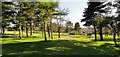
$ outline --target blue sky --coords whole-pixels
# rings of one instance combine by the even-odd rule
[[[85,27],[81,25],[85,24],[83,22],[81,23],[80,21],[83,17],[84,8],[87,8],[87,0],[60,0],[60,2],[59,7],[62,8],[69,8],[69,13],[67,17],[67,19],[71,21],[73,23],[79,22],[80,23],[80,27]]]

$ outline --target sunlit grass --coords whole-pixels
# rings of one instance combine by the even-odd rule
[[[55,51],[61,51],[70,50],[72,48],[62,47],[48,47],[50,48],[46,48],[44,49]]]
[[[61,33],[61,38],[58,38],[57,33],[53,33],[53,37],[54,39],[49,38],[47,33],[47,37],[48,41],[46,42],[44,42],[44,37],[43,37],[41,32],[36,32],[32,34],[34,35],[30,35],[29,33],[29,37],[26,37],[26,35],[24,32],[23,37],[24,38],[20,39],[19,40],[18,33],[19,32],[16,32],[15,36],[13,31],[12,31],[7,31],[6,34],[8,37],[4,38],[0,38],[0,40],[3,42],[1,43],[3,46],[3,55],[26,55],[24,54],[33,55],[35,54],[40,55],[87,55],[85,54],[90,55],[118,55],[120,52],[120,48],[118,47],[114,47],[113,36],[111,35],[105,37],[104,35],[104,41],[99,41],[100,39],[99,40],[99,35],[97,35],[97,37],[98,41],[94,41],[94,35],[90,36],[84,35],[70,35],[67,33]],[[120,40],[120,39],[118,36],[117,39],[117,44]]]

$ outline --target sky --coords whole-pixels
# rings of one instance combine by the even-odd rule
[[[63,9],[64,8],[68,8],[69,10],[69,12],[67,13],[69,13],[67,17],[68,21],[69,19],[74,25],[77,21],[78,22],[80,23],[80,27],[83,27],[84,29],[83,23],[84,25],[84,22],[80,22],[81,19],[84,18],[83,15],[84,9],[87,8],[87,0],[60,0],[60,2],[59,7]]]

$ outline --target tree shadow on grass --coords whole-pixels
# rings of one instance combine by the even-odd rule
[[[5,38],[14,38],[19,39],[19,35],[3,35],[0,37]],[[22,36],[22,38],[41,38],[37,36],[27,36],[29,37],[25,36]]]
[[[6,35],[16,35],[14,34],[3,34]]]
[[[22,38],[40,38],[40,36],[27,36],[29,37],[25,36],[22,36]]]
[[[113,38],[104,38],[104,41],[113,41]],[[120,40],[120,38],[116,38],[116,40]]]
[[[102,48],[103,49],[104,47],[107,48],[105,50],[107,50],[106,52],[111,52],[112,53],[112,51],[110,51],[115,48],[115,50],[114,51],[116,51],[118,55],[120,55],[120,46],[117,47],[115,47],[115,45],[110,43],[104,43],[104,44],[100,45],[100,48]],[[108,50],[107,49],[108,49]]]
[[[2,38],[14,38],[18,37],[18,35],[2,35]]]
[[[5,35],[0,36],[3,38],[9,38],[11,36]]]
[[[118,50],[112,49],[110,48],[112,47],[108,47],[106,46],[110,46],[112,45],[105,44],[105,46],[103,45],[98,47],[94,46],[88,46],[86,45],[93,42],[85,42],[87,43],[83,42],[70,40],[51,40],[53,41],[49,41],[45,42],[46,41],[32,42],[19,43],[9,44],[3,44],[2,47],[3,47],[2,49],[3,55],[118,55],[118,52],[115,52]],[[76,44],[77,42],[77,46]]]
[[[103,38],[103,41],[113,41],[113,38]],[[116,38],[117,41],[120,41],[120,38]],[[102,41],[99,39],[97,39],[97,41]],[[92,41],[95,41],[95,39],[92,39]]]

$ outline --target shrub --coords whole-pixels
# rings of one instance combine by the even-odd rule
[[[69,35],[75,35],[75,33],[69,33]]]
[[[88,34],[87,35],[87,36],[91,36],[93,34],[90,33]]]

